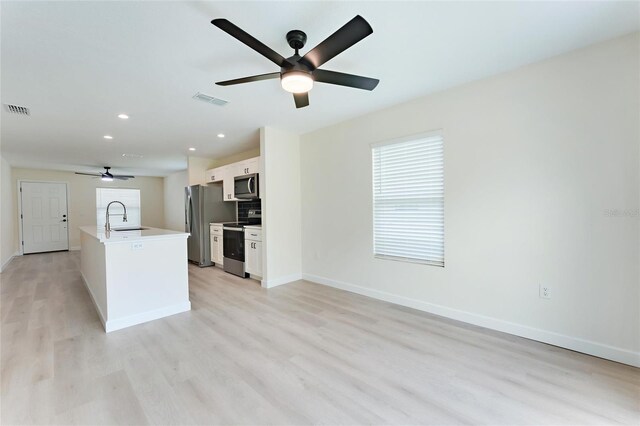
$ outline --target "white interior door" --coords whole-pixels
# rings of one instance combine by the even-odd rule
[[[21,182],[20,186],[21,200],[21,215],[23,246],[23,254],[64,250],[69,250],[68,239],[68,218],[67,195],[67,185],[63,183],[39,182]]]

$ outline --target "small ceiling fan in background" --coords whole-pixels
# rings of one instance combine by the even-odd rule
[[[114,180],[126,180],[135,178],[135,176],[127,175],[114,175],[108,171],[112,168],[105,166],[105,173],[93,173],[75,172],[75,174],[82,175],[97,177],[101,177],[102,181],[110,182]]]
[[[270,79],[280,78],[283,89],[293,94],[296,108],[301,108],[309,105],[308,91],[312,88],[314,82],[327,83],[372,91],[377,85],[380,80],[361,76],[320,69],[320,66],[374,32],[365,19],[358,15],[303,56],[299,56],[299,50],[304,47],[307,37],[303,31],[297,30],[289,31],[286,36],[289,45],[295,50],[295,54],[289,58],[285,58],[226,19],[215,19],[210,22],[281,67],[281,71],[219,82],[215,83],[222,86],[239,84]]]

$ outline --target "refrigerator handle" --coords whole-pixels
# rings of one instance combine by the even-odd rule
[[[188,232],[191,232],[191,225],[190,221],[191,211],[191,198],[187,193],[186,197],[185,210],[185,221],[186,229],[184,229]]]

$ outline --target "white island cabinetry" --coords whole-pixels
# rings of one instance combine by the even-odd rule
[[[190,310],[188,282],[187,243],[188,233],[152,228],[133,231],[115,231],[107,232],[103,229],[92,226],[81,227],[81,274],[107,333],[112,331]]]

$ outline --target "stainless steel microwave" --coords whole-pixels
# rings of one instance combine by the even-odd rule
[[[234,194],[237,199],[259,199],[259,189],[258,174],[257,173],[234,177]]]

